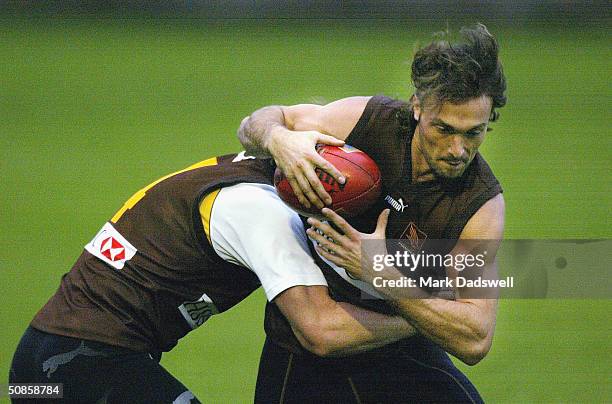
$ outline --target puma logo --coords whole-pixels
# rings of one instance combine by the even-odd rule
[[[61,354],[56,355],[51,357],[44,362],[42,366],[42,370],[47,373],[47,378],[50,378],[53,373],[57,370],[59,366],[64,365],[72,361],[75,357],[79,355],[90,356],[106,356],[102,353],[94,350],[90,348],[85,346],[85,342],[83,340],[79,347],[72,351]]]
[[[406,207],[408,207],[408,204],[404,204],[404,203],[401,197],[397,200],[396,200],[389,195],[385,196],[385,201],[389,203],[395,210],[399,212],[403,212]]]

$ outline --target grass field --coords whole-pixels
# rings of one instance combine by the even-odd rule
[[[408,84],[410,56],[415,40],[428,41],[430,32],[444,28],[444,24],[406,27],[396,22],[356,23],[281,21],[158,22],[57,20],[32,23],[3,20],[0,26],[0,146],[2,175],[0,194],[0,299],[0,375],[6,375],[17,340],[36,311],[56,289],[60,278],[99,228],[135,190],[170,172],[210,156],[240,150],[234,133],[241,119],[256,108],[270,104],[290,104],[380,93],[406,98],[412,93]],[[610,238],[612,140],[610,126],[612,52],[608,27],[534,26],[497,27],[492,23],[488,26],[498,37],[509,85],[509,102],[481,150],[504,186],[507,206],[506,238]],[[488,402],[612,402],[610,300],[502,300],[493,350],[480,365],[464,369]],[[249,402],[253,395],[259,352],[262,342],[263,293],[258,292],[241,305],[207,323],[163,357],[163,364],[206,402]]]

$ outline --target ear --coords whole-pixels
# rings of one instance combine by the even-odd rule
[[[411,102],[413,113],[414,120],[418,122],[420,118],[421,112],[421,107],[420,102],[417,96],[413,95],[411,98]]]

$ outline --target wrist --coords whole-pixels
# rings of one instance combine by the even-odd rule
[[[418,332],[410,322],[401,316],[397,315],[399,316],[396,316],[396,321],[398,321],[398,330],[401,338],[407,338],[413,336]]]
[[[265,138],[263,145],[266,151],[273,157],[275,157],[279,145],[282,145],[282,138],[286,136],[286,132],[289,130],[283,126],[279,124],[275,124],[270,127],[267,135]]]

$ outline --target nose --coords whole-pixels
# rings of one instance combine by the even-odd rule
[[[448,151],[450,156],[454,159],[459,160],[464,160],[466,152],[465,147],[464,140],[462,136],[457,135],[451,137]]]

